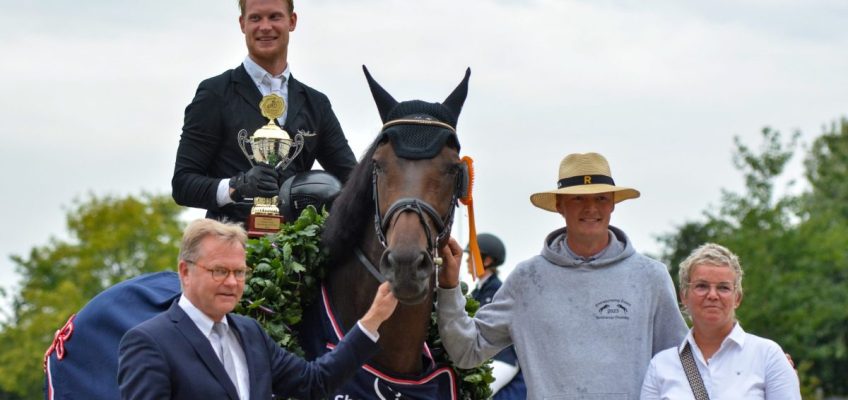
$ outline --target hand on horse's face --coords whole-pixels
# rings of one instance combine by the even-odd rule
[[[454,238],[450,237],[448,243],[443,247],[439,249],[440,256],[443,258],[443,263],[439,269],[439,287],[448,289],[456,287],[459,283],[459,268],[462,256],[462,248]]]
[[[395,309],[398,302],[391,290],[391,285],[387,282],[383,282],[379,287],[371,306],[360,321],[369,332],[376,333],[381,324],[391,316]]]

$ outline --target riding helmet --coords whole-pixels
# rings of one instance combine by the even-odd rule
[[[319,212],[324,207],[329,210],[333,202],[340,192],[342,185],[338,179],[325,171],[316,170],[298,173],[286,179],[280,188],[278,205],[282,216],[289,222],[295,220],[308,205],[313,205]]]

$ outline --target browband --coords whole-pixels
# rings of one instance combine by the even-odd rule
[[[456,134],[455,128],[450,125],[440,121],[424,119],[397,119],[386,122],[381,129],[383,131],[392,126],[399,125],[424,125],[435,126],[447,129]]]

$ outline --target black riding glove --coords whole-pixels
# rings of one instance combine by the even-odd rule
[[[230,197],[235,201],[240,201],[247,197],[269,197],[277,196],[279,191],[278,178],[278,173],[273,167],[266,163],[259,163],[246,172],[243,172],[229,180],[229,187],[235,190]]]

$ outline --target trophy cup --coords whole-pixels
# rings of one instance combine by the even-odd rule
[[[237,136],[239,147],[253,166],[257,162],[263,162],[274,166],[277,171],[283,171],[301,151],[304,144],[304,134],[299,132],[292,141],[287,132],[273,122],[283,114],[286,106],[282,96],[271,94],[264,97],[259,104],[263,116],[269,119],[268,123],[249,136],[246,130],[242,129]],[[281,229],[283,220],[278,207],[278,195],[270,198],[256,197],[247,222],[247,232],[249,237],[260,237],[267,234],[276,233]]]

